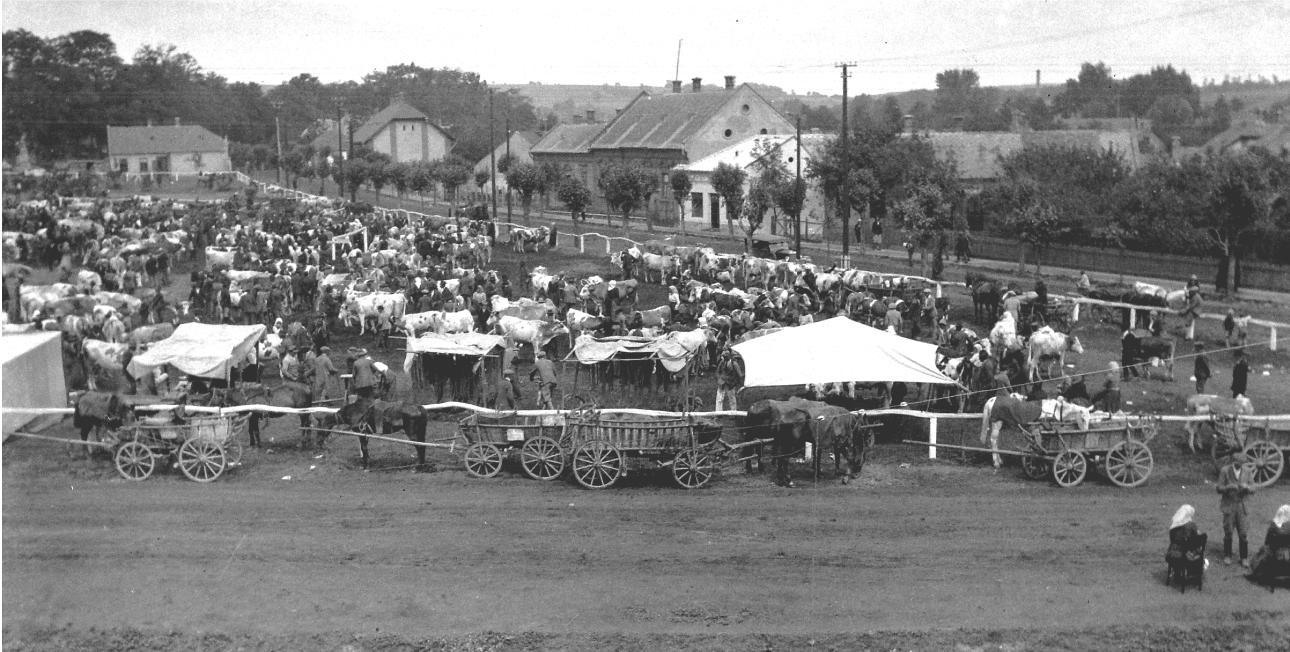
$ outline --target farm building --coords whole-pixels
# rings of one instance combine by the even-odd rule
[[[354,129],[353,142],[387,155],[396,162],[425,162],[443,159],[453,148],[455,141],[443,128],[431,122],[428,116],[398,96],[391,104]],[[334,126],[313,140],[312,145],[317,152],[323,149],[349,151],[348,117],[340,123],[342,133],[338,134]]]
[[[198,125],[181,125],[177,119],[175,125],[135,127],[107,127],[108,147],[108,159],[112,170],[130,175],[196,175],[200,173],[225,172],[232,170],[227,140]]]
[[[510,138],[506,141],[501,142],[490,155],[486,155],[472,167],[472,177],[480,172],[489,173],[494,163],[498,166],[497,175],[497,191],[504,192],[508,189],[505,177],[502,171],[504,158],[509,153],[514,163],[533,163],[530,151],[535,144],[541,140],[541,136],[537,132],[529,131],[516,131],[511,133]],[[483,187],[482,191],[486,194],[492,194],[492,182]]]

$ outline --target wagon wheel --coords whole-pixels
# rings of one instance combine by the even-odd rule
[[[583,444],[576,449],[573,456],[573,473],[578,483],[589,489],[598,489],[610,487],[623,475],[624,461],[622,454],[617,448],[607,442],[597,440]]]
[[[1105,470],[1108,477],[1114,484],[1123,487],[1135,487],[1144,483],[1151,474],[1154,463],[1151,451],[1145,444],[1135,441],[1129,440],[1118,443],[1110,449],[1105,459]]]
[[[563,472],[566,464],[563,450],[558,442],[551,438],[543,436],[539,436],[528,440],[523,445],[521,451],[521,463],[524,470],[532,479],[543,481],[547,481],[559,478]]]
[[[226,456],[223,448],[217,444],[203,439],[190,439],[181,446],[179,452],[179,466],[184,475],[194,481],[202,483],[211,482],[220,476],[226,467]]]
[[[1256,487],[1264,487],[1269,486],[1276,482],[1284,471],[1285,459],[1283,452],[1275,445],[1266,441],[1257,441],[1246,448],[1245,453],[1249,462],[1254,466],[1253,483]]]
[[[123,444],[117,451],[115,455],[115,463],[118,471],[126,480],[140,481],[150,476],[154,470],[156,465],[154,457],[148,447],[138,442],[130,441]]]
[[[1023,470],[1028,478],[1035,480],[1041,479],[1047,476],[1050,472],[1048,460],[1037,456],[1029,455],[1025,455],[1022,459],[1022,464]]]
[[[1076,486],[1084,480],[1087,472],[1087,462],[1082,452],[1068,449],[1059,453],[1052,464],[1052,476],[1057,483],[1064,488]]]
[[[688,489],[694,489],[702,487],[710,481],[714,473],[714,466],[712,458],[703,450],[695,448],[691,448],[682,451],[676,455],[672,465],[672,474],[679,486]]]
[[[484,479],[493,477],[501,470],[502,462],[502,453],[496,446],[490,443],[476,442],[465,451],[464,462],[466,472],[471,476]]]

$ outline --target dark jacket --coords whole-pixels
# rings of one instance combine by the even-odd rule
[[[1206,380],[1213,376],[1212,375],[1207,357],[1203,354],[1198,354],[1195,359],[1194,370],[1194,374],[1197,380]]]
[[[1231,389],[1234,393],[1245,394],[1247,389],[1247,382],[1249,367],[1247,361],[1242,359],[1235,364],[1233,370],[1233,377]]]
[[[1197,561],[1200,557],[1197,539],[1199,534],[1197,526],[1193,521],[1169,530],[1169,545],[1166,555],[1166,562],[1176,562],[1184,560]]]

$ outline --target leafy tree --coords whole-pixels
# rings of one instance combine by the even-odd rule
[[[531,163],[517,162],[510,165],[505,176],[509,187],[513,189],[518,193],[522,208],[525,224],[529,224],[530,209],[534,197],[543,183],[541,172],[536,165]]]
[[[584,222],[586,218],[586,211],[593,199],[591,191],[578,179],[570,175],[566,175],[559,183],[556,188],[557,198],[571,213],[571,217],[576,220],[578,215],[581,214]]]
[[[1169,143],[1175,135],[1179,134],[1181,130],[1192,123],[1194,116],[1194,112],[1190,103],[1183,97],[1179,95],[1166,95],[1158,98],[1151,106],[1146,117],[1151,119],[1153,132],[1165,142]]]
[[[422,211],[425,207],[425,193],[433,188],[436,181],[434,165],[424,162],[418,162],[409,169],[408,176],[408,187],[414,192],[418,194]]]
[[[412,164],[400,162],[390,165],[390,183],[395,186],[397,196],[402,199],[409,186],[412,173]]]
[[[1036,252],[1036,274],[1042,274],[1042,253],[1052,243],[1060,240],[1070,229],[1070,220],[1063,219],[1053,207],[1041,201],[1036,200],[1018,206],[1005,217],[1006,224],[1015,237],[1025,243],[1032,245]],[[1019,273],[1024,273],[1024,248],[1020,254]]]
[[[673,197],[678,206],[678,217],[683,237],[685,234],[685,203],[689,201],[693,186],[692,182],[686,170],[676,170],[671,173],[670,182]]]
[[[352,202],[357,202],[357,191],[359,187],[371,180],[371,164],[363,158],[354,158],[345,162],[344,169],[344,181],[350,192]]]
[[[610,163],[601,172],[598,185],[610,209],[622,215],[624,233],[628,233],[630,213],[646,204],[655,189],[652,176],[639,168],[623,164]]]
[[[1120,93],[1119,85],[1112,76],[1111,69],[1100,61],[1097,65],[1086,62],[1082,64],[1077,79],[1067,79],[1065,90],[1055,98],[1055,106],[1062,115],[1069,117],[1077,114],[1087,118],[1097,118],[1114,117],[1119,103]]]
[[[733,236],[734,220],[744,216],[744,208],[746,197],[744,188],[747,181],[747,175],[743,169],[727,163],[720,163],[712,174],[711,182],[714,189],[724,202],[727,209],[727,221],[729,232]]]
[[[452,196],[450,207],[450,215],[457,203],[458,197],[457,193],[458,188],[469,181],[471,174],[471,168],[459,156],[449,155],[438,166],[438,180]]]
[[[544,162],[537,165],[538,176],[539,184],[538,182],[537,192],[540,198],[540,219],[544,217],[547,206],[549,192],[554,191],[561,179],[563,174],[558,166],[550,162]]]
[[[483,192],[485,188],[491,180],[491,174],[489,171],[480,171],[475,173],[474,180],[481,193]]]
[[[1219,290],[1226,292],[1230,286],[1232,293],[1239,292],[1236,271],[1242,252],[1239,246],[1242,234],[1253,227],[1267,210],[1270,191],[1284,182],[1269,175],[1268,154],[1264,151],[1211,156],[1206,162],[1212,176],[1212,183],[1207,197],[1209,210],[1198,216],[1195,225],[1207,235],[1216,247],[1225,263],[1226,269],[1220,271]]]
[[[893,205],[891,213],[894,218],[901,223],[921,252],[921,276],[928,276],[928,264],[927,249],[934,242],[944,241],[945,232],[954,229],[953,210],[950,199],[940,185],[929,179],[918,183],[907,189],[903,198]]]
[[[1122,94],[1123,109],[1129,114],[1141,117],[1148,116],[1153,108],[1163,97],[1179,97],[1188,104],[1194,114],[1200,109],[1200,98],[1199,89],[1185,71],[1176,71],[1172,65],[1154,67],[1149,73],[1133,75],[1123,83]]]

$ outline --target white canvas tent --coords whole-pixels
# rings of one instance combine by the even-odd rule
[[[195,323],[187,323],[179,326],[172,336],[153,345],[149,350],[134,357],[129,364],[128,372],[137,379],[159,366],[168,364],[191,376],[206,378],[229,379],[232,369],[244,361],[267,330],[264,325],[214,325]]]
[[[853,321],[843,316],[792,328],[735,345],[733,349],[743,357],[745,368],[744,385],[748,387],[785,386],[840,382],[891,382],[953,384],[935,365],[936,346],[891,334]]]
[[[61,334],[57,332],[34,331],[15,333],[6,332],[0,339],[0,359],[3,363],[3,406],[7,408],[63,408],[67,406],[68,399],[63,371]],[[10,413],[3,416],[3,432],[7,434],[22,427],[37,417],[33,414]]]

